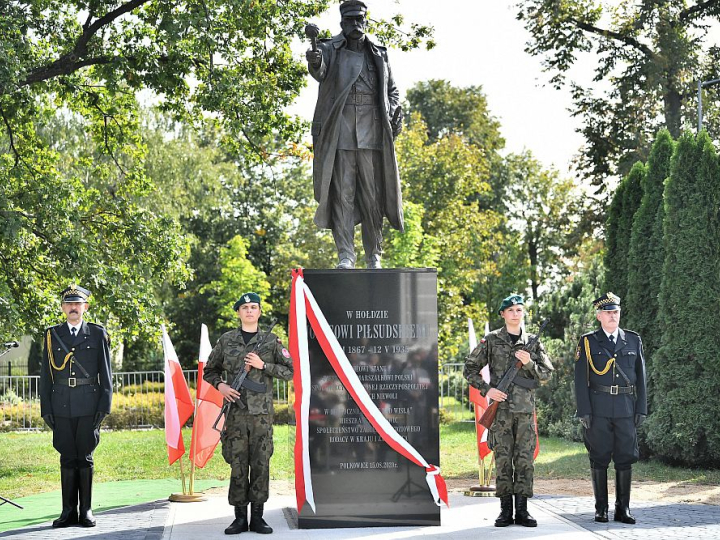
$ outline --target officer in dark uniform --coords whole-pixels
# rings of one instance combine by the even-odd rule
[[[619,328],[620,312],[620,298],[609,292],[593,302],[601,328],[582,336],[576,349],[575,384],[578,417],[584,428],[584,442],[589,454],[595,502],[595,521],[608,522],[607,470],[610,460],[614,462],[616,474],[616,498],[614,520],[629,524],[635,524],[635,519],[629,509],[632,464],[639,460],[637,429],[647,416],[647,406],[645,365],[641,338],[637,333]]]
[[[67,319],[64,323],[46,329],[44,335],[44,353],[40,379],[41,414],[45,422],[53,431],[53,446],[60,454],[62,498],[62,514],[53,523],[53,527],[65,527],[78,523],[85,527],[93,527],[96,523],[91,510],[93,471],[93,453],[99,442],[99,430],[101,422],[111,410],[112,380],[108,335],[102,326],[84,321],[83,316],[88,309],[89,290],[73,285],[62,291],[62,309]]]

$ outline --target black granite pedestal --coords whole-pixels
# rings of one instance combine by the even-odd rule
[[[304,270],[305,279],[358,376],[373,401],[396,430],[430,463],[439,466],[437,275],[435,269],[390,269],[386,270]],[[305,503],[299,515],[299,528],[305,528],[440,525],[440,508],[434,503],[425,479],[425,471],[396,452],[381,439],[339,380],[309,327],[309,351],[312,380],[309,423],[309,448],[316,513]]]

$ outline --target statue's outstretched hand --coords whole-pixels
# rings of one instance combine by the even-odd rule
[[[312,67],[316,69],[320,67],[322,62],[322,52],[319,50],[308,49],[306,53],[306,58],[308,62]]]

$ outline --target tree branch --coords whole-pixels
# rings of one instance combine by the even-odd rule
[[[678,19],[682,21],[688,20],[692,18],[697,14],[702,13],[708,7],[720,5],[720,0],[706,0],[686,9],[682,10],[678,15]]]
[[[77,40],[71,52],[65,54],[50,64],[33,70],[24,81],[20,82],[19,86],[26,86],[33,83],[40,82],[62,75],[66,75],[87,66],[105,63],[109,63],[117,57],[102,56],[80,60],[88,53],[88,43],[99,30],[110,24],[123,15],[150,1],[151,0],[131,0],[106,14],[90,24],[91,14],[83,25],[83,32]]]
[[[649,58],[655,58],[655,53],[650,48],[634,38],[609,30],[597,27],[597,26],[581,21],[575,18],[568,19],[579,28],[593,34],[595,34],[612,40],[621,42],[634,48],[640,51]]]

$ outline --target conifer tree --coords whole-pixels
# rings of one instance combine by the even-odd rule
[[[658,298],[661,284],[664,260],[663,235],[663,193],[665,180],[669,175],[674,142],[668,130],[664,129],[659,132],[648,159],[646,175],[642,184],[643,192],[641,203],[633,222],[628,260],[627,273],[628,284],[626,296],[623,301],[623,326],[638,332],[642,337],[646,360],[650,370],[652,355],[659,345],[660,329],[658,320],[659,302]]]
[[[718,370],[718,336],[720,332],[720,319],[715,314],[717,301],[720,296],[720,236],[718,218],[720,202],[720,174],[715,150],[707,134],[702,132],[697,141],[689,132],[679,139],[664,193],[664,243],[665,255],[660,296],[661,347],[657,351],[653,360],[653,410],[648,423],[648,441],[654,452],[667,461],[693,465],[720,466],[720,420],[713,399],[720,391],[720,374]]]
[[[642,190],[641,183],[646,173],[646,167],[638,161],[625,178],[620,183],[615,193],[609,210],[606,231],[606,248],[604,260],[605,270],[605,288],[603,292],[612,291],[623,299],[627,291],[627,270],[628,256],[633,219],[635,213],[639,207],[642,196]]]

